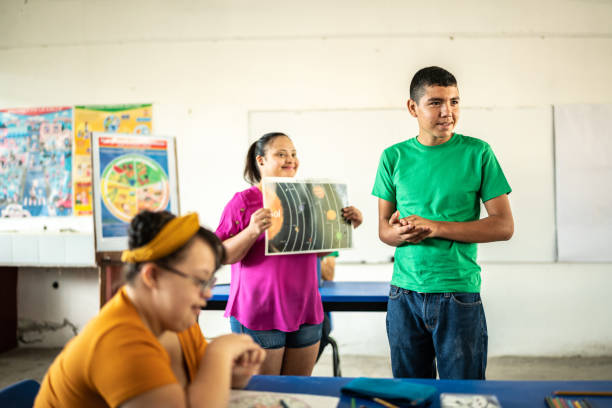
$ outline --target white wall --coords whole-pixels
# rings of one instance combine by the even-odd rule
[[[0,107],[143,102],[154,102],[154,132],[177,135],[182,210],[199,210],[206,225],[215,226],[223,205],[235,191],[244,187],[240,173],[247,144],[250,113],[268,110],[386,109],[404,106],[411,75],[420,67],[436,64],[446,67],[458,77],[464,107],[512,107],[575,103],[611,103],[612,82],[607,80],[612,60],[612,3],[604,1],[443,1],[434,3],[397,1],[342,1],[332,2],[230,1],[6,0],[0,2]],[[491,354],[612,354],[612,319],[603,289],[612,287],[612,264],[510,263],[483,265],[483,292],[488,314]],[[58,270],[26,269],[19,273],[19,317],[60,322],[66,317],[80,327],[97,309],[97,278],[95,272],[63,271],[59,290],[49,287]],[[345,352],[387,354],[383,313],[358,317],[373,324],[362,334],[349,315],[336,314],[335,330]],[[340,279],[389,279],[390,265],[339,265]],[[227,327],[212,311],[202,318],[208,335]],[[91,230],[90,218],[60,221],[81,230]],[[43,344],[63,342],[50,336]],[[366,214],[366,222],[375,222],[375,214]],[[512,117],[498,126],[512,126]],[[538,187],[513,185],[514,190]]]
[[[610,265],[602,264],[538,263],[495,263],[487,262],[482,264],[482,294],[488,326],[490,356],[511,355],[549,356],[570,355],[586,355],[595,356],[612,354],[612,338],[610,308],[608,294],[612,281]],[[333,312],[332,317],[334,326],[332,336],[338,341],[342,354],[388,355],[389,351],[385,328],[385,313],[363,312],[359,313]],[[359,265],[338,263],[336,279],[341,281],[362,280],[391,280],[392,264]],[[222,316],[222,312],[211,311],[201,314],[200,322],[207,336],[214,336],[228,331],[228,323]]]
[[[55,268],[51,269],[35,268],[20,268],[18,276],[18,330],[20,337],[20,345],[31,347],[60,347],[74,335],[73,326],[79,330],[95,315],[99,307],[98,284],[97,269],[88,268]]]

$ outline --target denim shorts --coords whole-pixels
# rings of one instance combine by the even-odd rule
[[[285,332],[278,330],[253,330],[249,329],[240,323],[233,315],[230,319],[230,325],[233,333],[240,333],[249,334],[255,342],[265,349],[275,349],[284,347],[291,348],[304,348],[315,344],[320,341],[322,333],[322,324],[302,324],[298,330],[293,332]]]

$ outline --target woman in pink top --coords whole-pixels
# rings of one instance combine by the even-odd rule
[[[230,293],[225,315],[229,317],[233,332],[250,334],[256,342],[266,349],[266,358],[261,367],[261,374],[274,375],[310,375],[315,363],[319,347],[323,310],[317,282],[317,256],[325,254],[302,254],[265,256],[265,230],[271,226],[271,210],[262,208],[261,177],[294,177],[299,165],[294,145],[289,137],[281,133],[267,133],[252,144],[248,151],[244,173],[245,180],[252,185],[249,189],[236,193],[224,209],[216,234],[220,237],[226,249],[225,263],[232,265]],[[353,207],[345,207],[342,215],[356,227],[362,222],[361,212]]]

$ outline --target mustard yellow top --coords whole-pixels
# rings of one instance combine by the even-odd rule
[[[170,358],[167,352],[141,319],[136,309],[128,297],[123,286],[101,310],[99,314],[84,327],[83,331],[69,342],[51,365],[42,382],[41,387],[34,404],[35,408],[47,407],[80,408],[115,407],[128,400],[147,391],[166,385],[178,382],[172,370]],[[190,379],[194,378],[207,344],[197,323],[178,335]]]

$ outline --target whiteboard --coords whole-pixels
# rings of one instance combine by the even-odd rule
[[[418,132],[417,121],[404,109],[370,109],[363,110],[256,111],[249,113],[249,143],[265,133],[273,131],[285,132],[293,139],[301,163],[297,177],[320,178],[331,178],[344,181],[348,184],[349,201],[360,209],[364,216],[364,223],[354,233],[354,249],[342,251],[339,261],[366,262],[388,262],[395,250],[379,241],[377,199],[371,194],[380,156],[386,147],[415,136]],[[456,130],[460,133],[480,138],[490,143],[514,191],[510,196],[515,219],[515,234],[511,241],[479,245],[479,261],[533,261],[552,262],[555,257],[555,248],[552,125],[552,110],[550,106],[517,108],[464,108]]]
[[[560,105],[554,109],[557,200],[558,251],[559,261],[591,262],[612,262],[612,163],[612,130],[609,125],[612,114],[612,105]]]

